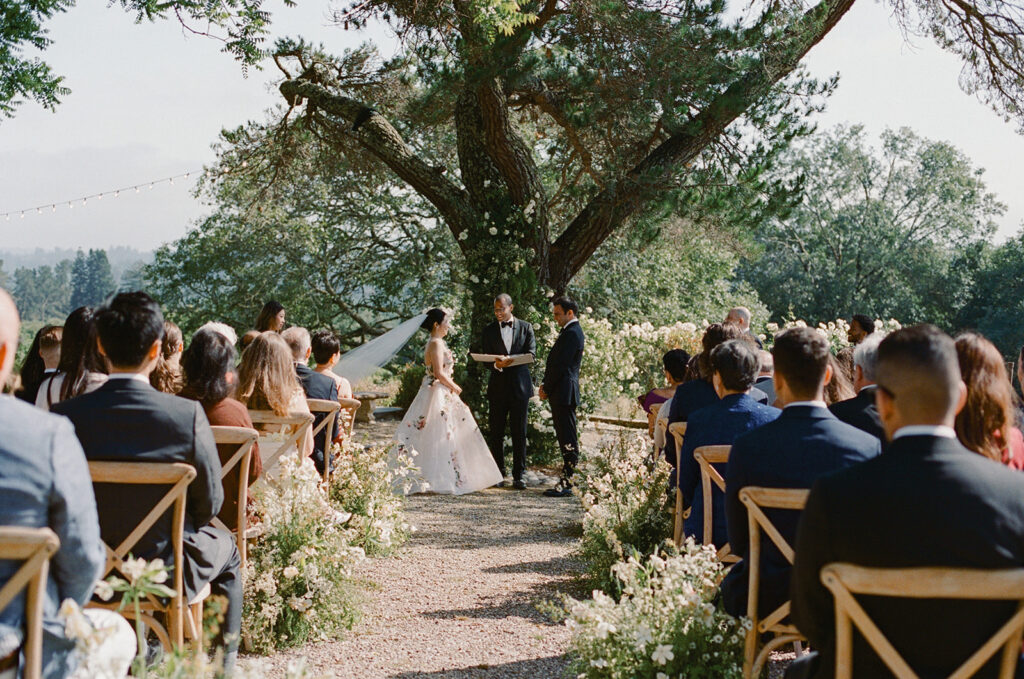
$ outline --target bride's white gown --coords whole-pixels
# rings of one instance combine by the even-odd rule
[[[470,410],[458,396],[435,378],[430,365],[417,395],[408,410],[395,435],[401,452],[416,451],[412,461],[419,470],[421,481],[413,486],[411,493],[430,492],[461,495],[493,486],[503,479]],[[451,378],[454,363],[452,354],[445,344],[442,353],[444,375]]]

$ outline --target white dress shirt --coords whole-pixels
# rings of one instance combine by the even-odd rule
[[[943,425],[908,425],[897,430],[892,437],[893,440],[907,436],[930,436],[954,439],[958,438],[953,428]]]
[[[796,406],[803,406],[812,407],[827,408],[827,404],[823,401],[819,400],[812,400],[810,401],[802,401],[792,402],[785,405],[784,408],[785,409]]]
[[[499,328],[502,340],[506,349],[506,354],[511,354],[512,349],[514,326],[515,318],[511,317],[507,322],[511,322],[513,325],[506,327],[499,322]]]

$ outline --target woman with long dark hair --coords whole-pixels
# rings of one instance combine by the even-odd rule
[[[967,387],[967,397],[965,405],[956,417],[955,428],[960,442],[968,449],[1017,469],[1024,469],[1024,438],[1015,425],[1014,393],[1002,356],[996,347],[982,335],[968,332],[956,337],[956,346],[962,378]]]
[[[46,377],[55,370],[59,359],[63,328],[61,326],[45,325],[37,332],[20,369],[21,388],[13,393],[16,397],[29,403],[34,404],[41,384]]]
[[[62,340],[61,355],[56,374],[49,378],[40,386],[35,403],[39,407],[48,410],[54,404],[94,390],[106,382],[108,369],[104,360],[98,351],[94,323],[93,308],[85,306],[74,310],[65,321]]]
[[[262,332],[271,331],[280,333],[284,329],[286,312],[283,305],[275,300],[269,300],[264,305],[257,318],[255,326],[255,330]]]

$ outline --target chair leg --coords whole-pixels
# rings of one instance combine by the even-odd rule
[[[197,653],[202,653],[204,643],[203,634],[203,603],[201,601],[188,605],[187,621],[188,635],[192,638],[194,647]]]

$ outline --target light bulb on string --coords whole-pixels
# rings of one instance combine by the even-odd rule
[[[97,200],[102,200],[103,196],[103,194],[101,193],[97,195]]]
[[[25,217],[25,213],[23,210],[20,215],[21,218],[23,219]]]
[[[116,190],[113,195],[114,195],[114,199],[115,198],[119,197],[120,191],[121,190]]]
[[[184,179],[187,180],[189,179],[191,173],[190,172],[186,172],[184,175]]]
[[[154,184],[152,183],[149,184],[149,189],[152,190],[154,186]]]
[[[41,208],[37,208],[37,214],[42,214],[42,210]]]
[[[73,209],[74,205],[73,206],[73,202],[69,201],[68,204],[69,209]]]
[[[174,178],[172,177],[170,178],[169,179],[169,183],[172,185],[174,185]]]
[[[82,203],[83,206],[86,206],[87,202],[87,198],[83,198]]]
[[[10,214],[6,214],[5,217],[5,221],[10,221]]]
[[[135,193],[139,193],[140,190],[138,186],[136,186],[134,187]]]
[[[52,204],[51,207],[51,212],[55,212],[56,211],[56,207],[55,204]]]

